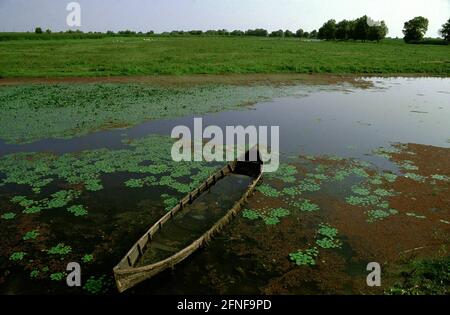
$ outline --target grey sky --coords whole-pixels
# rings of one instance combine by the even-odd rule
[[[78,0],[82,9],[82,25],[80,29],[84,31],[98,31],[131,29],[138,31],[146,31],[153,30],[157,32],[179,29],[216,29],[223,28],[231,30],[261,27],[269,30],[284,29],[296,30],[300,27],[308,31],[319,28],[329,18],[342,19],[352,19],[366,14],[377,20],[384,19],[390,30],[389,37],[402,36],[403,22],[418,15],[426,16],[430,21],[428,36],[436,37],[442,24],[450,18],[450,0]],[[70,0],[0,0],[0,31],[32,31],[37,26],[59,31],[68,29],[65,23],[68,12],[65,9]]]

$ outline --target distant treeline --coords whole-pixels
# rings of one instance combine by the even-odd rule
[[[117,32],[109,31],[105,33],[99,32],[86,32],[69,30],[64,32],[54,32],[37,27],[34,33],[30,32],[22,33],[0,33],[0,41],[27,39],[33,40],[36,39],[95,39],[118,36],[118,37],[179,36],[246,36],[269,37],[314,39],[327,40],[338,40],[345,41],[349,40],[362,41],[379,41],[385,38],[388,32],[388,27],[384,21],[375,21],[366,15],[354,20],[344,20],[337,22],[333,19],[326,22],[320,29],[309,32],[299,29],[295,32],[288,30],[281,30],[270,32],[263,28],[251,29],[245,31],[239,30],[229,31],[225,29],[204,31],[200,30],[192,30],[188,31],[176,30],[169,32],[155,33],[154,31],[142,32],[127,30]],[[443,39],[423,39],[428,29],[429,20],[424,17],[420,16],[405,22],[403,31],[405,42],[415,44],[448,44],[450,41],[450,19],[443,25],[440,31]]]
[[[319,29],[318,36],[319,39],[328,40],[350,40],[371,41],[379,41],[385,38],[388,32],[388,27],[384,21],[375,21],[366,15],[354,20],[343,20],[337,23],[336,20],[332,19],[328,21]],[[404,27],[403,31],[404,35],[404,42],[412,44],[421,44],[446,45],[450,40],[450,19],[443,25],[440,33],[444,39],[423,39],[428,29],[429,22],[427,18],[420,16],[412,19],[404,23]]]
[[[176,30],[169,32],[156,33],[153,31],[143,32],[139,32],[128,30],[115,32],[111,31],[107,31],[106,33],[98,32],[83,32],[79,30],[73,31],[71,30],[63,32],[53,32],[49,30],[44,31],[40,28],[36,28],[35,32],[15,33],[0,33],[0,41],[13,40],[28,39],[32,40],[37,39],[45,40],[56,39],[96,39],[108,37],[137,37],[160,36],[243,36],[272,37],[287,37],[311,39],[317,39],[318,32],[315,29],[311,32],[306,32],[301,29],[297,30],[295,33],[289,30],[283,31],[284,30],[275,31],[270,33],[264,29],[250,29],[246,31],[239,30],[229,31],[224,29],[218,30],[209,30],[205,31],[199,30],[192,30],[188,31]]]

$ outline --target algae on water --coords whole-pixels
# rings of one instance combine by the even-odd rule
[[[68,139],[73,137],[82,136],[95,131],[128,127],[150,120],[175,118],[190,115],[199,115],[207,113],[242,108],[242,106],[293,92],[293,87],[211,85],[188,87],[169,87],[151,86],[143,84],[128,84],[99,83],[95,84],[38,84],[0,87],[0,126],[0,138],[8,143],[28,143],[43,139]]]

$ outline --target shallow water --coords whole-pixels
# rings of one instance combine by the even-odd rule
[[[280,150],[284,161],[299,155],[329,155],[354,158],[370,162],[380,169],[397,171],[397,165],[371,153],[377,147],[387,147],[392,143],[417,143],[450,148],[450,79],[430,78],[373,78],[374,87],[366,89],[347,86],[313,87],[298,86],[298,97],[283,97],[258,103],[242,111],[227,111],[202,116],[204,125],[280,126]],[[95,261],[86,265],[88,275],[111,275],[112,268],[142,233],[165,212],[161,194],[168,193],[176,199],[183,195],[165,187],[142,187],[134,189],[124,187],[123,183],[132,176],[126,172],[102,174],[101,178],[104,189],[96,192],[84,192],[80,198],[81,203],[90,207],[88,216],[81,218],[68,215],[66,211],[50,210],[42,212],[39,216],[30,216],[17,221],[1,220],[1,237],[8,240],[3,241],[0,262],[0,293],[27,293],[48,292],[80,293],[85,291],[68,288],[62,283],[46,280],[32,280],[29,275],[33,268],[49,267],[53,270],[62,270],[66,262],[89,253],[94,253]],[[272,278],[270,273],[258,273],[250,260],[240,260],[229,251],[228,242],[231,235],[216,238],[207,250],[199,252],[171,272],[164,273],[134,289],[130,293],[212,293],[217,286],[213,279],[202,279],[203,266],[209,266],[227,286],[219,293],[255,293]],[[193,116],[181,118],[146,122],[131,128],[96,132],[88,135],[67,140],[47,139],[24,145],[7,144],[0,139],[0,156],[21,152],[52,152],[58,155],[102,148],[116,150],[125,148],[124,139],[137,139],[152,134],[169,135],[175,125],[193,126]],[[10,204],[9,199],[14,195],[29,194],[29,189],[20,185],[8,184],[0,188],[0,210],[17,212],[18,208]],[[73,252],[59,262],[53,258],[46,262],[45,258],[33,253],[45,250],[59,243],[70,244]],[[37,227],[41,234],[38,245],[21,241],[22,234]],[[18,265],[8,259],[11,252],[26,251],[29,261]],[[48,195],[61,189],[65,184],[56,182],[43,190],[43,194]],[[321,293],[320,288],[305,285],[298,293]],[[344,255],[349,262],[354,255],[350,248]],[[106,292],[114,292],[113,284],[104,285]],[[347,269],[359,268],[360,262],[356,262]],[[343,193],[336,187],[331,187],[338,195]],[[182,181],[189,182],[189,176],[181,176]]]
[[[145,252],[138,262],[138,266],[143,266],[154,263],[167,258],[189,245],[200,237],[207,231],[229,211],[246,190],[253,179],[247,176],[234,174],[230,174],[218,182],[206,192],[196,199],[192,204],[187,206],[173,218],[174,219],[164,225],[162,229],[155,235]]]

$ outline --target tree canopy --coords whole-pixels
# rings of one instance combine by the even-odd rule
[[[429,22],[427,18],[420,16],[418,16],[404,23],[404,27],[403,31],[404,37],[405,42],[418,41],[422,40],[424,37],[428,29]]]
[[[333,40],[336,39],[336,21],[333,19],[332,19],[328,21],[319,29],[318,36],[318,38],[321,39]]]
[[[450,18],[446,23],[442,25],[442,30],[441,28],[440,33],[445,40],[450,42]]]
[[[366,15],[355,20],[343,20],[338,23],[333,19],[328,21],[319,29],[318,38],[328,40],[347,40],[351,39],[364,41],[368,40],[375,41],[379,41],[385,38],[388,32],[388,29],[384,21],[378,22],[373,20]]]

